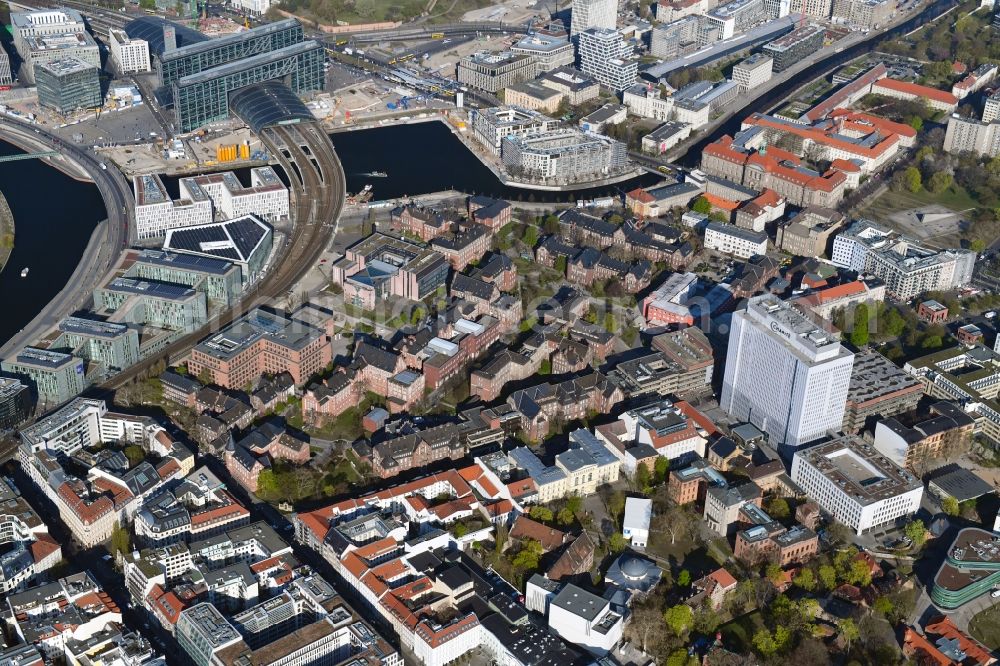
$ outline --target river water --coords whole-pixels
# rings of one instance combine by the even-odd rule
[[[0,302],[3,314],[0,318],[0,342],[4,342],[30,322],[38,313],[65,285],[76,268],[95,227],[106,215],[103,201],[95,184],[77,181],[38,159],[0,163],[0,189],[9,204],[15,223],[15,247],[0,277]],[[9,144],[0,142],[0,157],[25,152]],[[27,277],[21,278],[20,273],[25,266],[30,269]]]
[[[0,187],[15,217],[16,245],[6,269],[0,272],[0,298],[5,316],[0,317],[0,341],[4,341],[23,327],[62,289],[74,270],[97,223],[105,216],[104,206],[96,186],[76,181],[38,160],[0,163]],[[354,193],[371,183],[375,201],[453,189],[472,194],[484,194],[515,200],[546,202],[566,202],[616,194],[660,180],[653,173],[615,185],[568,192],[546,192],[507,187],[441,122],[389,126],[330,135],[347,175],[347,191]],[[827,70],[869,52],[882,39],[907,33],[954,5],[955,0],[936,0],[917,15],[883,35],[858,44],[817,65],[805,69],[786,84],[749,103],[725,123],[693,145],[679,162],[687,166],[697,166],[704,146],[725,134],[734,134],[747,114],[771,108],[792,90]],[[13,146],[0,142],[0,156],[23,152]],[[166,179],[168,186],[176,197],[176,179]],[[389,177],[371,177],[369,173],[383,170]],[[31,268],[28,278],[18,276],[24,266]],[[241,180],[248,181],[247,171],[239,170]]]

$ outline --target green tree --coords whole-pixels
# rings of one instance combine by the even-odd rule
[[[923,120],[920,116],[914,115],[907,118],[907,124],[911,126],[914,130],[919,131],[923,128]]]
[[[616,333],[618,329],[618,325],[617,321],[613,312],[609,311],[605,313],[604,322],[604,327],[607,332],[612,334]]]
[[[928,180],[927,187],[929,191],[935,194],[939,194],[950,188],[953,182],[953,177],[950,173],[943,171],[937,171],[932,174]]]
[[[551,522],[554,516],[552,510],[543,506],[537,505],[529,508],[529,517],[540,522]]]
[[[943,498],[941,503],[943,511],[950,516],[957,516],[960,512],[959,502],[953,496],[947,496]]]
[[[894,607],[892,602],[888,597],[882,596],[875,600],[872,606],[874,611],[888,618],[893,613]]]
[[[128,459],[130,467],[134,467],[144,460],[146,454],[144,449],[140,446],[134,444],[127,446],[124,450],[124,454]]]
[[[640,491],[644,492],[650,487],[650,475],[648,466],[644,464],[641,464],[637,466],[634,478],[634,482],[636,486]]]
[[[554,265],[554,269],[561,275],[565,275],[567,267],[567,256],[560,256],[556,258]]]
[[[710,213],[712,209],[712,205],[704,196],[700,196],[692,203],[691,208],[692,211],[706,215]]]
[[[860,587],[865,587],[871,583],[871,571],[868,564],[864,560],[854,559],[850,565],[845,578],[847,583]]]
[[[987,246],[986,242],[982,239],[976,238],[971,241],[969,245],[970,250],[977,253],[981,253],[985,250]]]
[[[837,576],[835,568],[827,563],[818,567],[817,574],[820,582],[825,590],[833,590],[837,585]]]
[[[858,628],[851,618],[846,618],[838,622],[838,629],[842,638],[844,639],[847,648],[849,651],[851,643],[855,640],[857,640],[860,635]]]
[[[540,363],[538,374],[541,375],[547,375],[551,374],[551,362],[549,359],[545,359]]]
[[[627,542],[623,535],[619,532],[614,532],[609,539],[609,550],[614,554],[620,553],[627,547]]]
[[[112,530],[110,544],[113,555],[127,555],[130,551],[130,533],[128,529],[121,526],[117,521]]]
[[[574,521],[574,513],[565,507],[558,511],[557,516],[557,520],[560,525],[566,526],[571,525]]]
[[[565,506],[572,514],[577,515],[581,513],[583,509],[583,498],[578,495],[571,495],[566,499]]]
[[[156,8],[155,0],[139,0],[139,5],[141,9],[148,10],[155,10]]]
[[[667,479],[670,465],[669,462],[669,458],[660,455],[655,461],[654,466],[654,480],[656,484],[663,484]]]
[[[691,576],[690,572],[686,569],[682,569],[678,575],[677,580],[677,585],[680,587],[686,588],[690,586],[691,582]]]
[[[767,628],[762,628],[754,634],[752,641],[755,650],[764,658],[768,658],[774,655],[778,650],[778,646],[773,636]]]
[[[543,549],[539,542],[533,539],[527,538],[522,541],[521,548],[511,561],[511,563],[514,567],[522,572],[532,571],[538,568],[540,559],[543,553]]]
[[[527,245],[532,248],[536,245],[538,238],[538,232],[536,227],[532,225],[528,225],[525,229],[523,236],[523,242]]]
[[[787,500],[781,497],[774,497],[768,503],[766,509],[767,513],[773,518],[779,520],[787,519],[790,515],[791,511]]]
[[[816,586],[815,576],[812,570],[808,568],[803,568],[793,579],[793,584],[803,590],[810,592],[814,590]]]
[[[684,638],[691,629],[693,622],[693,612],[690,606],[683,604],[678,604],[666,610],[664,614],[665,621],[669,629],[679,638]]]
[[[783,570],[779,564],[775,563],[770,563],[765,568],[765,576],[772,584],[777,585],[780,583],[783,577]]]
[[[869,338],[869,311],[866,304],[861,303],[854,309],[854,316],[853,327],[850,334],[850,341],[855,347],[860,348],[868,344]]]
[[[922,190],[922,177],[918,168],[910,166],[903,173],[903,182],[907,190],[912,193],[916,193]]]
[[[917,519],[907,523],[904,529],[904,533],[912,542],[915,547],[919,548],[926,542],[926,527],[922,520]]]
[[[463,537],[468,534],[469,529],[465,524],[461,523],[456,523],[452,531],[457,540]]]
[[[929,350],[937,349],[943,346],[943,338],[939,335],[928,335],[923,338],[920,345],[922,349]]]

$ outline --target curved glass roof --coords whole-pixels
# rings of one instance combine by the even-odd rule
[[[133,39],[141,39],[148,42],[151,54],[158,56],[163,55],[164,49],[163,28],[168,25],[175,28],[177,48],[208,40],[207,36],[189,27],[154,16],[143,16],[128,23],[124,29],[127,35]]]
[[[258,133],[262,128],[299,120],[311,120],[315,118],[298,96],[285,84],[277,79],[251,85],[235,91],[231,95],[229,105],[231,112],[247,123],[253,132]]]

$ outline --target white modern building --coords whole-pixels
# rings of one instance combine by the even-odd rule
[[[575,38],[581,33],[592,28],[602,28],[614,30],[617,24],[617,12],[618,4],[617,0],[573,0],[571,14],[571,37]]]
[[[10,16],[14,45],[22,60],[21,77],[25,83],[34,83],[34,66],[51,61],[69,57],[76,57],[97,68],[101,67],[99,46],[87,31],[83,16],[75,9],[61,8],[22,12],[11,12]]]
[[[886,293],[897,299],[908,300],[923,292],[958,288],[971,282],[976,256],[975,252],[959,249],[936,250],[924,247],[896,232],[867,220],[860,220],[834,238],[831,261],[835,266],[876,276],[886,284]]]
[[[771,79],[773,71],[773,58],[763,53],[755,53],[733,67],[731,79],[738,84],[741,93],[756,89]]]
[[[188,197],[172,200],[159,176],[155,174],[136,176],[133,179],[135,206],[136,231],[138,240],[146,240],[161,237],[170,229],[194,225],[211,223],[213,219],[213,208],[211,199],[204,192],[197,190],[187,192]]]
[[[614,649],[621,640],[624,623],[623,616],[611,609],[610,601],[572,584],[567,584],[549,603],[549,628],[559,636],[598,657],[604,656]]]
[[[271,166],[251,168],[251,186],[246,188],[232,171],[184,178],[179,181],[179,190],[182,198],[200,202],[206,196],[212,201],[215,217],[223,219],[233,219],[253,214],[272,222],[287,218],[289,214],[289,192]]]
[[[786,302],[770,294],[749,299],[746,309],[733,313],[720,405],[733,418],[751,423],[768,434],[771,445],[796,448],[841,428],[855,355],[840,344],[838,334],[826,330],[813,321],[801,306]]]
[[[924,486],[919,479],[894,463],[856,435],[847,435],[795,453],[792,464],[791,478],[804,490],[806,495],[837,520],[852,529],[859,535],[909,517],[919,509]]]
[[[552,71],[561,67],[572,65],[575,60],[573,46],[566,37],[535,33],[522,38],[511,47],[511,52],[515,54],[526,55],[533,58],[535,65],[535,76]]]
[[[504,106],[475,110],[472,117],[473,137],[496,155],[500,155],[504,137],[509,136],[528,136],[553,130],[558,124],[556,120],[537,112],[511,106]]]
[[[603,86],[617,92],[620,92],[634,85],[638,77],[638,63],[632,56],[632,47],[624,41],[620,33],[612,28],[590,28],[578,35],[578,53],[581,71],[594,78]]]
[[[738,227],[731,224],[712,221],[705,228],[704,248],[746,259],[752,257],[766,254],[768,240],[768,236],[766,232]]]
[[[251,16],[260,16],[267,12],[272,4],[272,0],[233,0],[232,4]]]
[[[586,133],[570,128],[563,128],[544,133],[525,136],[507,136],[502,143],[502,159],[505,167],[516,178],[520,176],[559,183],[568,183],[592,180],[622,172],[628,166],[626,144],[602,135]]]
[[[652,509],[652,500],[647,498],[638,498],[630,497],[626,499],[622,533],[624,538],[628,539],[634,548],[645,548],[648,542]]]
[[[114,67],[119,74],[150,72],[151,67],[149,45],[145,40],[130,38],[124,30],[112,28],[109,31],[109,47]]]

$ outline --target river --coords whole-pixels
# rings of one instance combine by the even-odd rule
[[[0,163],[0,188],[11,209],[15,226],[15,246],[5,268],[0,274],[0,300],[3,306],[3,315],[0,319],[0,342],[5,341],[29,323],[39,312],[66,284],[77,265],[96,226],[106,216],[103,200],[95,185],[75,180],[40,160],[24,160]],[[19,154],[25,151],[0,141],[0,156]],[[30,269],[27,277],[21,278],[20,273],[25,266]]]

